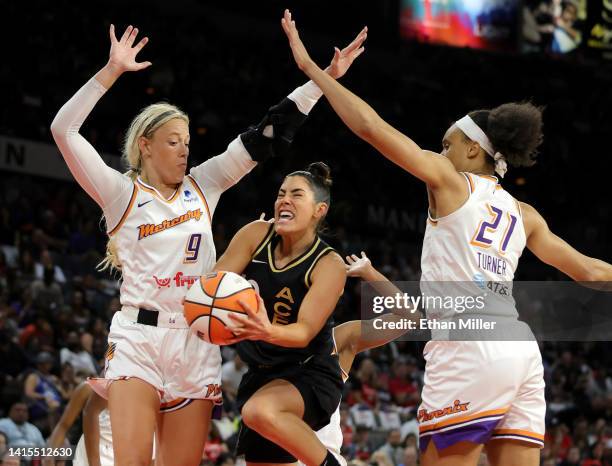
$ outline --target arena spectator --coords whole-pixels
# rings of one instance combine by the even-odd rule
[[[358,425],[353,436],[353,442],[346,450],[345,454],[348,459],[355,459],[363,461],[368,461],[370,458],[374,449],[369,439],[370,429],[365,426]]]
[[[407,357],[399,357],[393,362],[391,370],[392,375],[389,381],[389,391],[395,404],[402,407],[415,406],[420,402],[420,388],[416,382],[412,379],[412,371],[416,370],[416,362],[414,358],[410,358],[410,362]]]
[[[393,466],[397,466],[403,462],[404,458],[404,448],[402,447],[401,436],[400,430],[395,429],[391,429],[387,435],[387,439],[385,444],[380,447],[376,452],[380,452],[387,456],[387,457]]]
[[[222,384],[225,397],[229,403],[230,410],[234,410],[234,405],[238,388],[243,375],[248,371],[247,365],[242,361],[237,353],[236,353],[232,360],[225,362],[222,366]]]
[[[48,249],[44,249],[40,255],[40,261],[35,263],[35,275],[36,279],[41,280],[44,278],[44,270],[47,268],[52,268],[54,272],[53,278],[55,282],[62,285],[66,283],[66,278],[62,270],[59,266],[55,264],[50,253]]]
[[[61,370],[61,376],[57,387],[61,395],[63,405],[67,404],[71,397],[74,391],[80,382],[75,373],[73,366],[69,363],[63,363]]]
[[[402,461],[398,466],[418,466],[418,451],[417,447],[413,446],[407,446],[404,450]]]
[[[17,289],[20,290],[26,287],[30,286],[35,278],[35,262],[32,254],[30,249],[26,248],[21,248],[19,256],[19,266],[17,270]]]
[[[68,333],[65,345],[60,351],[60,361],[61,365],[70,364],[78,376],[93,376],[97,374],[96,367],[92,355],[84,349],[79,336],[75,330]]]
[[[58,378],[50,373],[56,359],[49,352],[40,352],[36,358],[36,369],[31,371],[25,379],[24,386],[24,396],[28,403],[29,413],[29,418],[40,428],[46,432],[50,432],[60,416],[59,408],[61,407],[62,399]]]
[[[5,329],[0,328],[0,381],[4,375],[13,378],[17,377],[27,365],[27,358],[21,345],[17,344],[10,336],[9,332]]]
[[[580,466],[581,459],[580,456],[580,448],[573,446],[568,451],[567,457],[558,465],[561,466]]]
[[[37,245],[41,251],[46,249],[50,249],[56,252],[64,252],[67,247],[68,243],[66,238],[67,236],[66,226],[60,222],[58,220],[55,214],[52,210],[47,210],[43,212],[40,227],[35,229],[33,233],[33,243]]]
[[[4,433],[8,440],[8,447],[21,447],[25,446],[32,447],[43,447],[45,444],[44,439],[39,429],[28,421],[28,409],[25,403],[21,402],[17,402],[10,407],[9,414],[7,418],[0,419],[0,431]]]
[[[364,358],[361,363],[355,377],[351,378],[351,390],[349,400],[349,404],[361,404],[366,405],[372,408],[376,407],[378,403],[378,390],[379,384],[378,373],[378,369],[372,359],[368,358]]]
[[[0,431],[0,458],[2,458],[7,449],[8,445],[8,439],[6,434],[2,431]]]
[[[32,298],[37,309],[43,310],[54,311],[60,309],[63,305],[64,299],[61,287],[54,279],[55,272],[53,267],[46,267],[43,271],[43,278],[34,281],[31,286]]]
[[[389,458],[384,452],[380,451],[375,451],[370,458],[370,465],[375,466],[393,466],[393,464]]]
[[[34,321],[22,329],[19,338],[20,344],[29,356],[35,356],[42,351],[53,352],[55,349],[55,335],[54,328],[46,317],[46,313],[42,311],[37,311],[34,316]]]
[[[350,422],[350,417],[349,412],[347,408],[343,403],[340,408],[340,426],[343,437],[342,451],[346,450],[353,442],[354,430],[352,425]]]

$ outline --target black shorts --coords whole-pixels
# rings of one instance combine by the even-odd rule
[[[237,404],[240,411],[249,398],[262,387],[273,380],[282,379],[288,381],[298,389],[304,401],[305,409],[303,419],[315,432],[328,424],[332,415],[340,403],[343,386],[342,377],[337,355],[314,355],[304,363],[266,368],[260,368],[250,369],[243,377],[237,392]],[[292,463],[298,460],[282,448],[241,423],[236,451],[237,455],[245,455],[245,461],[259,463]]]

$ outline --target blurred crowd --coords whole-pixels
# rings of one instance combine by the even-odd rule
[[[305,80],[293,66],[276,21],[227,30],[223,9],[212,14],[202,5],[191,5],[191,16],[162,11],[159,5],[109,3],[103,15],[86,15],[77,4],[61,0],[50,11],[41,0],[30,2],[27,10],[15,1],[4,6],[6,17],[17,16],[36,33],[21,35],[23,51],[7,50],[5,58],[13,67],[0,67],[0,84],[11,89],[0,108],[0,134],[50,143],[49,124],[58,108],[103,64],[107,53],[106,30],[111,20],[121,27],[133,22],[152,37],[143,57],[155,63],[150,71],[124,76],[102,100],[81,132],[98,150],[116,154],[131,117],[146,104],[164,98],[183,107],[191,115],[191,165],[217,153],[250,124],[259,120],[267,108]],[[530,98],[544,106],[545,138],[538,165],[530,169],[511,170],[504,184],[517,198],[534,204],[548,220],[554,231],[587,254],[612,260],[608,175],[607,138],[612,122],[611,67],[528,56],[508,56],[408,44],[371,47],[346,78],[346,84],[360,94],[388,120],[425,147],[436,150],[446,127],[470,109],[491,107],[507,101]],[[0,187],[0,452],[6,445],[35,444],[48,437],[78,383],[102,369],[110,319],[120,309],[117,276],[96,272],[106,242],[99,209],[76,184],[3,172]],[[374,264],[391,279],[419,280],[420,244],[425,223],[426,195],[423,187],[350,134],[325,103],[320,103],[299,134],[289,157],[269,161],[222,197],[213,223],[216,248],[221,253],[238,227],[265,212],[270,214],[275,192],[284,174],[317,159],[330,163],[335,178],[328,240],[343,254],[367,251]],[[397,341],[359,356],[347,384],[341,411],[345,455],[353,465],[407,466],[418,464],[416,411],[423,382],[422,343]],[[612,464],[612,354],[609,343],[542,343],[547,395],[547,436],[541,464],[548,466],[602,466]],[[235,391],[245,368],[230,348],[224,348],[224,414],[214,425],[204,456],[205,463],[232,466],[238,414],[234,406]],[[565,278],[525,253],[516,279],[556,280]],[[335,316],[339,322],[359,318],[359,283],[351,279]],[[331,33],[307,36],[314,55],[322,62],[331,58],[332,46],[347,40]],[[81,431],[78,421],[68,435],[74,446]],[[246,52],[244,38],[258,42]],[[12,69],[22,70],[19,81],[12,79]],[[19,26],[6,24],[5,34]]]

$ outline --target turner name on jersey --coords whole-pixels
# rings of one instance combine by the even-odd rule
[[[164,199],[159,192],[139,179],[135,182],[131,200],[120,222],[109,234],[116,243],[116,250],[121,251],[120,260],[122,267],[123,281],[121,287],[121,300],[123,306],[170,312],[180,312],[182,299],[188,287],[201,275],[212,268],[216,259],[211,227],[211,216],[204,194],[192,176],[186,176],[183,182],[169,199]]]
[[[501,281],[512,282],[520,257],[526,244],[526,237],[519,203],[499,185],[496,178],[464,173],[470,194],[468,200],[456,211],[444,217],[434,219],[429,217],[423,245],[423,252],[421,261],[423,281],[459,281]]]

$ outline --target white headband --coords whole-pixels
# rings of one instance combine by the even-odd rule
[[[495,152],[491,143],[491,142],[485,133],[472,119],[468,114],[455,122],[456,126],[463,131],[468,138],[478,143],[482,147],[484,151],[494,159],[495,163],[495,171],[502,179],[507,171],[507,164],[504,156],[499,152]]]

